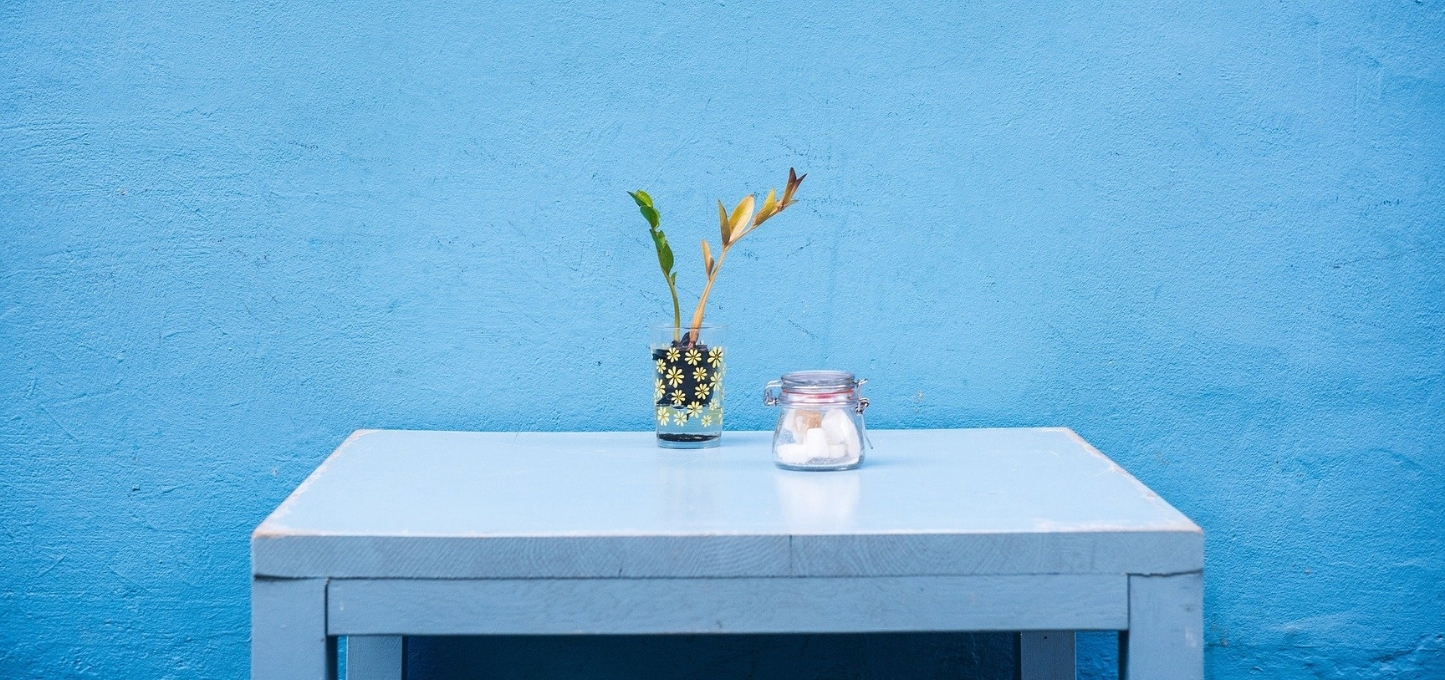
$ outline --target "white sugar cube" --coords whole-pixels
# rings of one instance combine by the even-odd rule
[[[840,445],[845,447],[848,457],[857,457],[861,450],[859,435],[851,417],[843,409],[832,409],[823,417],[822,426],[826,434],[829,444]]]
[[[795,465],[801,465],[806,464],[810,460],[806,446],[802,444],[779,444],[776,448],[778,457],[782,462]]]
[[[828,457],[828,444],[827,437],[822,428],[815,428],[808,429],[804,438],[804,446],[810,459],[820,459]]]

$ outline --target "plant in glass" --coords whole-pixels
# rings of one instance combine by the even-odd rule
[[[721,266],[732,247],[745,236],[794,203],[797,190],[806,175],[800,176],[791,168],[782,196],[770,189],[760,206],[752,194],[741,199],[730,213],[719,199],[720,245],[716,256],[707,238],[700,241],[705,283],[689,323],[684,333],[672,248],[660,226],[660,215],[649,194],[641,190],[629,192],[647,222],[662,273],[669,289],[673,313],[672,324],[654,327],[651,349],[654,372],[654,406],[659,446],[671,448],[704,448],[718,445],[722,433],[725,362],[724,327],[704,322],[706,306]]]

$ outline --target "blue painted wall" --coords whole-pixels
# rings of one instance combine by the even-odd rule
[[[248,664],[247,532],[353,428],[606,429],[649,427],[643,322],[664,319],[667,303],[642,222],[624,190],[651,190],[678,251],[685,295],[699,291],[696,239],[715,234],[714,202],[780,183],[790,164],[809,173],[800,205],[748,238],[728,262],[713,298],[712,319],[733,325],[730,427],[758,428],[770,419],[751,393],[786,368],[837,365],[869,376],[875,426],[1071,425],[1207,529],[1207,669],[1213,678],[1445,677],[1445,27],[1442,1],[1219,3],[622,2],[606,3],[6,3],[0,7],[0,649],[0,677],[243,678]]]

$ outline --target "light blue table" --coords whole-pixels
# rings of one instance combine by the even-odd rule
[[[1073,678],[1073,630],[1119,630],[1122,664],[1131,679],[1202,679],[1202,533],[1199,527],[1067,428],[870,431],[875,446],[861,470],[822,473],[784,472],[770,464],[768,432],[728,432],[717,450],[675,451],[656,448],[652,433],[477,433],[368,430],[355,432],[252,534],[252,668],[256,680],[321,680],[334,674],[336,636],[348,636],[348,679],[400,679],[405,635],[748,633],[927,631],[1020,631],[1024,680]]]

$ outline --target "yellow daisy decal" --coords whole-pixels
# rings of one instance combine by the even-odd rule
[[[701,418],[701,423],[703,427],[710,427],[714,416],[710,415],[703,415]]]
[[[666,362],[662,359],[656,359],[656,370],[659,374],[663,373],[666,369]]]
[[[685,400],[685,395],[680,389],[672,391],[671,399],[673,406],[681,406]]]
[[[659,425],[664,426],[669,423],[669,409],[665,406],[656,408],[656,417]]]
[[[674,362],[678,360],[679,354],[678,348],[673,347],[669,347],[666,352],[666,360],[669,362]]]
[[[701,413],[702,409],[701,404],[694,402],[687,406],[686,412],[689,417],[697,417]]]
[[[723,357],[723,352],[722,348],[712,348],[709,352],[708,361],[712,366],[717,367],[722,363]]]
[[[667,370],[664,376],[669,385],[675,387],[681,384],[684,380],[684,375],[680,368],[672,367]]]
[[[700,366],[694,370],[692,376],[694,380],[700,383],[708,380],[708,372],[706,368]]]
[[[688,350],[685,355],[685,360],[688,364],[696,366],[702,361],[702,355],[699,349],[694,348]]]
[[[701,383],[696,386],[695,394],[699,400],[706,400],[711,390],[711,386],[705,383]]]
[[[656,379],[655,384],[654,401],[662,398],[666,391],[666,387],[661,379]]]

